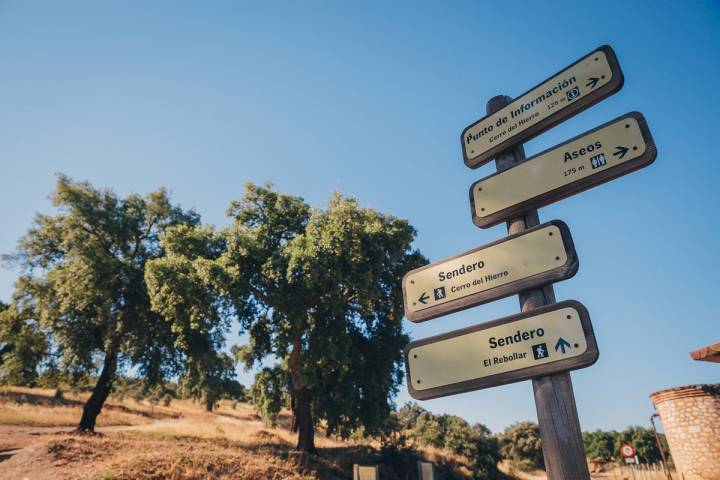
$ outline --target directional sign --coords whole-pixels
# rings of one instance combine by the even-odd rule
[[[599,353],[588,313],[583,305],[575,301],[565,301],[508,317],[410,343],[405,350],[405,358],[409,393],[414,399],[422,400],[461,393],[516,382],[539,376],[587,367],[596,362]]]
[[[657,151],[644,117],[639,112],[631,112],[530,158],[521,164],[479,180],[470,187],[470,197],[473,223],[485,229],[530,210],[534,210],[649,165],[656,159]]]
[[[492,159],[499,153],[514,145],[534,137],[616,92],[623,86],[623,75],[614,52],[610,46],[602,46],[514,100],[502,109],[479,120],[468,127],[460,134],[465,164],[471,168],[477,168]]]
[[[403,279],[403,288],[405,315],[410,321],[419,322],[518,293],[523,290],[570,278],[578,271],[578,261],[568,226],[560,221],[553,221],[492,243],[409,272]]]

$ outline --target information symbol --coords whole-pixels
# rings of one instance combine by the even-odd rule
[[[445,298],[445,287],[434,288],[434,296],[435,300],[440,300],[444,298]]]
[[[566,93],[567,98],[570,102],[576,98],[580,95],[580,92],[578,87],[574,87]]]

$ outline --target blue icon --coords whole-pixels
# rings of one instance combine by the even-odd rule
[[[574,87],[566,93],[566,98],[567,96],[568,101],[572,101],[580,95],[580,92],[578,87]]]

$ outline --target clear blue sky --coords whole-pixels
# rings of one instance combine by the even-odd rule
[[[243,182],[272,180],[278,189],[305,197],[312,205],[323,206],[334,189],[355,196],[364,204],[408,219],[419,231],[416,245],[434,261],[505,236],[504,225],[481,231],[471,223],[467,191],[469,184],[493,171],[491,165],[474,171],[464,167],[459,142],[460,130],[484,115],[486,99],[499,93],[518,95],[605,42],[614,47],[627,80],[619,93],[525,145],[530,155],[631,110],[644,112],[660,151],[656,163],[646,169],[540,211],[542,220],[563,219],[573,232],[581,264],[578,276],[555,286],[558,299],[580,299],[590,310],[601,353],[597,365],[572,374],[583,429],[622,428],[629,424],[645,424],[653,410],[648,395],[655,390],[687,384],[720,381],[720,365],[692,362],[687,352],[720,339],[716,299],[720,267],[718,219],[720,164],[717,158],[720,63],[720,8],[716,2],[431,2],[28,2],[0,1],[0,213],[0,252],[10,252],[37,212],[51,212],[48,199],[58,171],[125,194],[169,186],[175,200],[200,212],[207,223],[224,227],[227,203],[241,195]],[[515,421],[536,418],[530,382],[422,402],[432,412],[449,412],[484,423],[496,431]],[[415,339],[518,312],[515,297],[417,325],[405,324]],[[0,269],[0,299],[9,300],[16,272]],[[410,399],[403,387],[398,403]]]

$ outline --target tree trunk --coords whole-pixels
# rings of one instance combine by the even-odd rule
[[[296,412],[298,437],[297,450],[302,452],[306,452],[312,454],[318,454],[314,444],[314,425],[311,407],[311,392],[304,388],[295,392],[296,400]]]
[[[296,449],[301,452],[313,454],[318,454],[314,444],[314,424],[312,415],[311,400],[311,393],[305,386],[302,378],[301,369],[302,365],[301,360],[301,338],[295,337],[289,363],[292,383],[292,392],[291,397],[294,401],[292,427],[296,429],[298,433],[298,441]]]
[[[298,433],[298,424],[297,417],[298,419],[297,404],[295,398],[294,393],[291,392],[291,408],[292,416],[290,428],[290,433]]]
[[[117,364],[117,351],[113,348],[106,353],[102,370],[96,384],[90,397],[85,404],[83,409],[83,413],[79,424],[77,430],[83,432],[94,432],[97,417],[101,412],[104,403],[109,395],[115,375]]]

